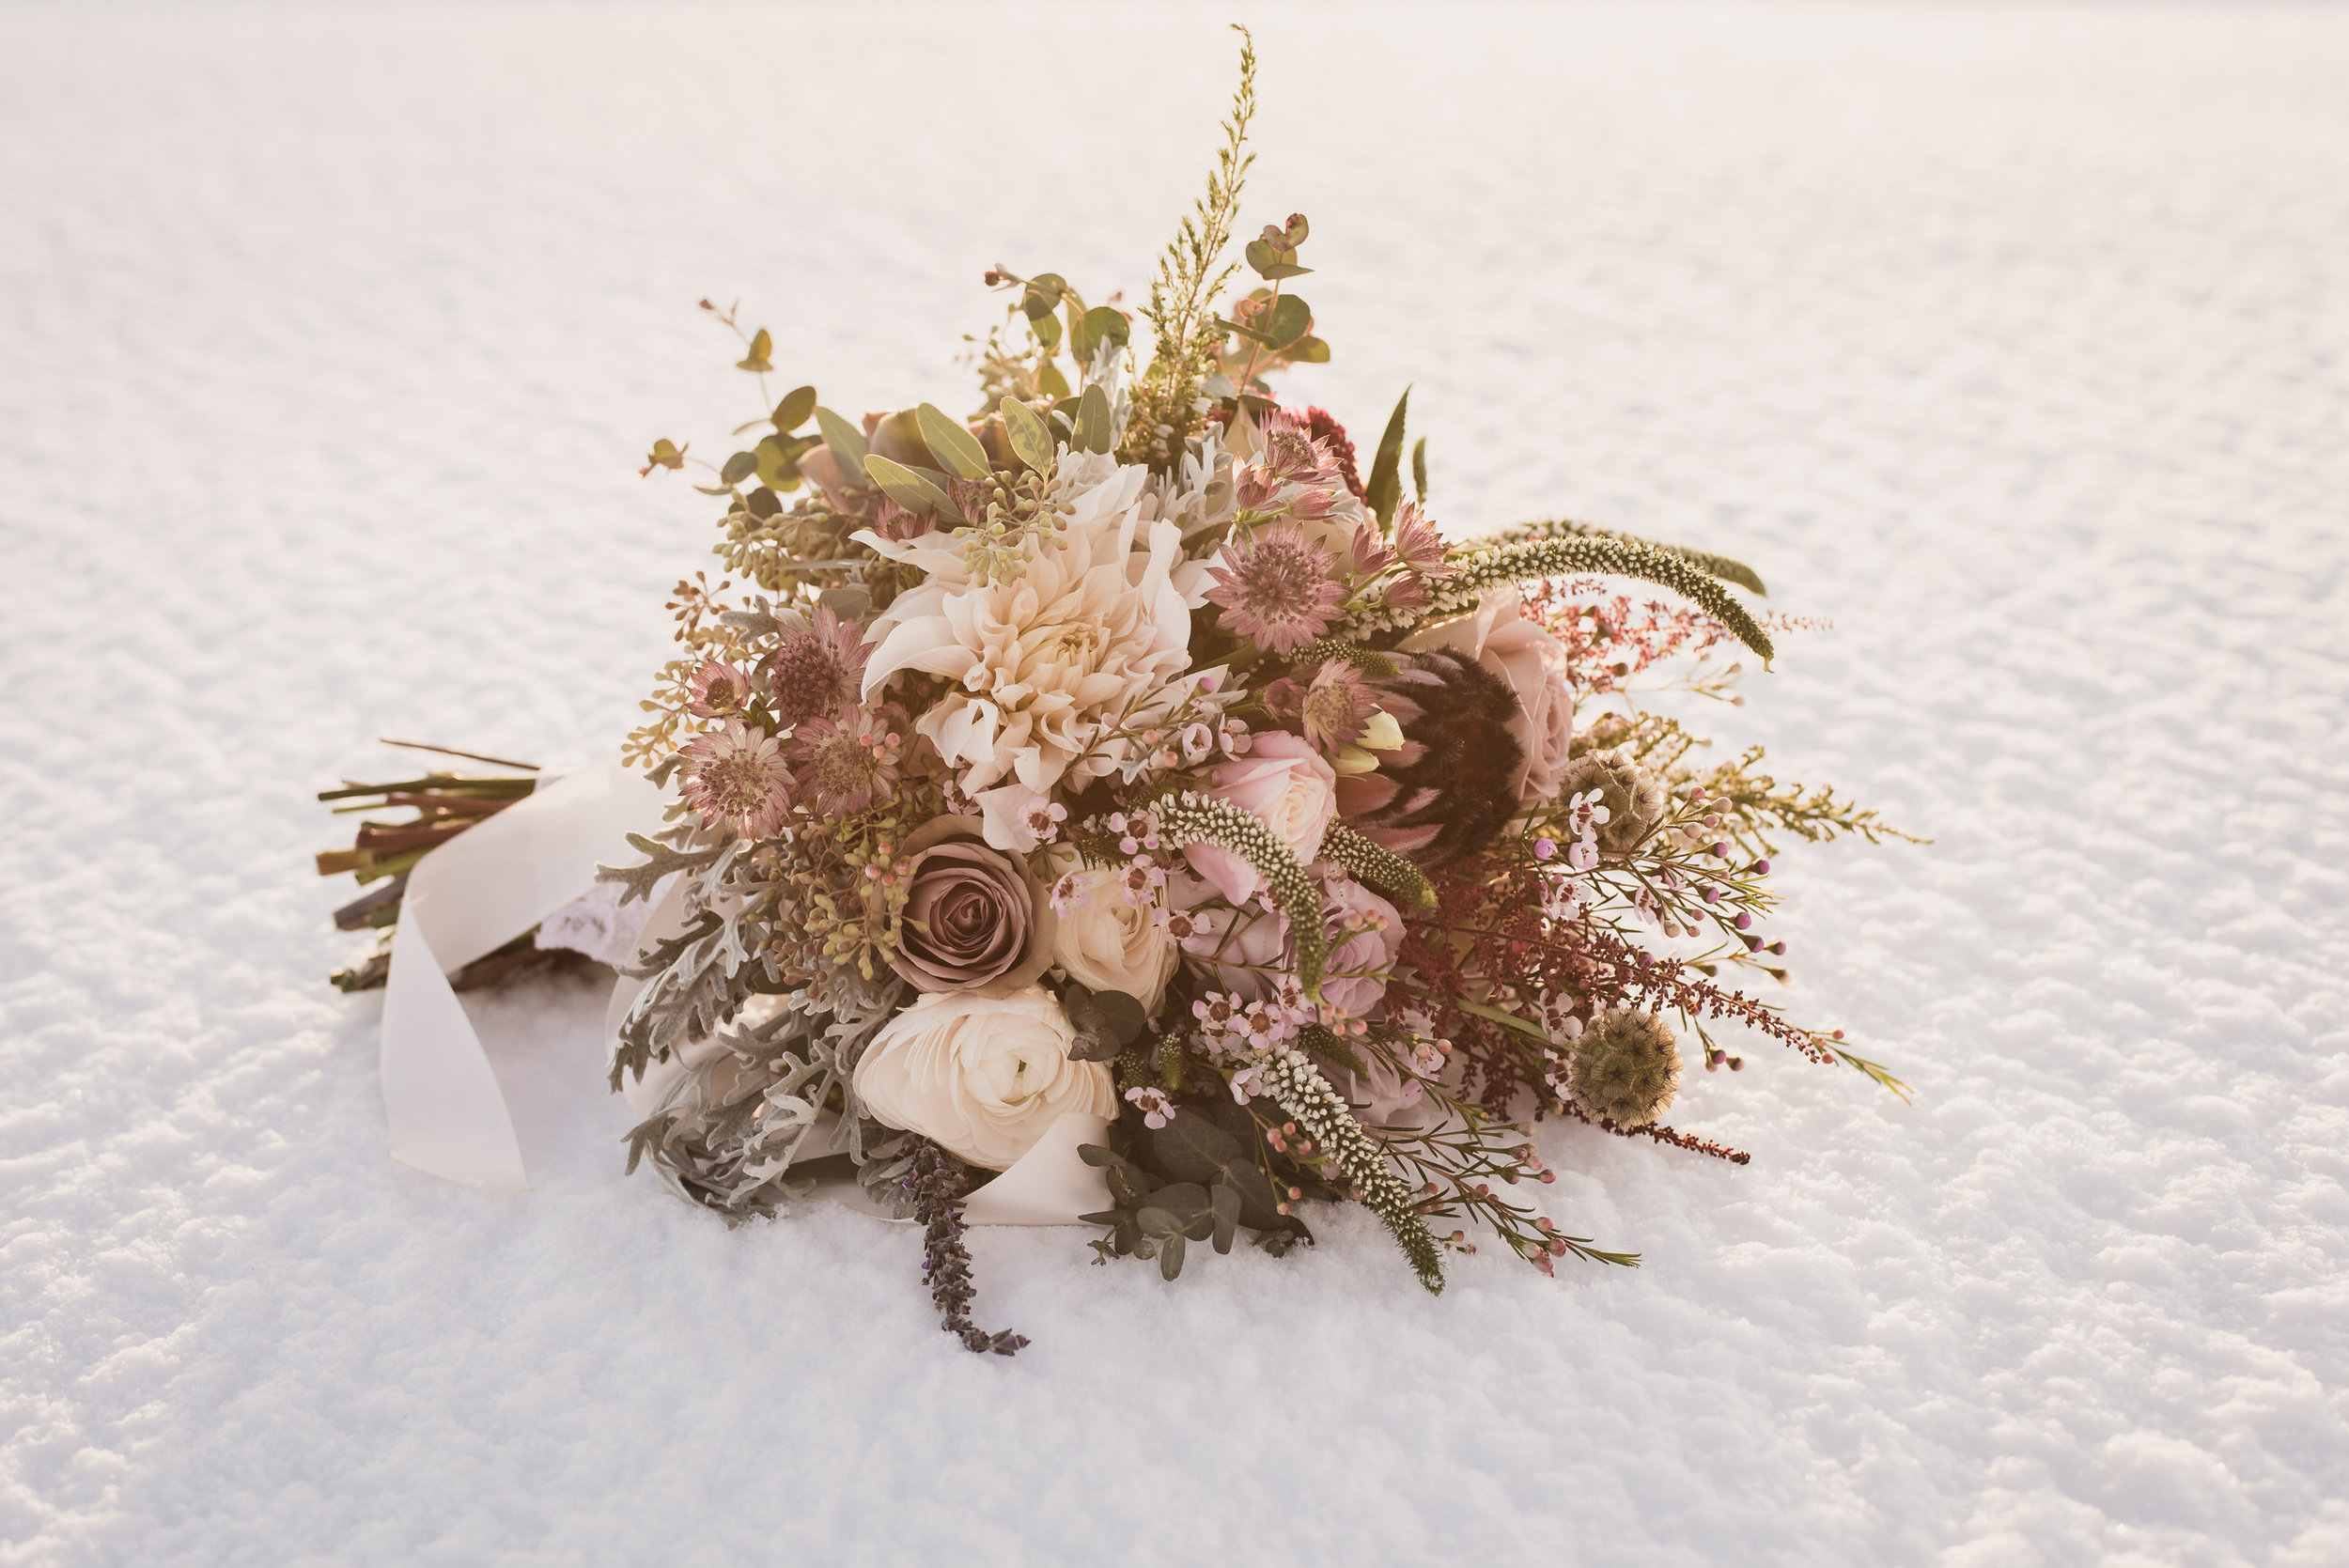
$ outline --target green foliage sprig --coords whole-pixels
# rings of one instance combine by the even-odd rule
[[[1238,266],[1221,263],[1237,220],[1240,196],[1254,156],[1245,145],[1255,107],[1256,56],[1249,29],[1235,25],[1242,39],[1240,79],[1206,188],[1162,256],[1142,314],[1155,332],[1154,359],[1134,394],[1135,407],[1121,458],[1164,464],[1172,461],[1200,425],[1199,386],[1222,334],[1212,326],[1212,303]]]

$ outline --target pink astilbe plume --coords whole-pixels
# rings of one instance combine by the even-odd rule
[[[1344,596],[1333,577],[1331,556],[1311,542],[1298,523],[1283,520],[1270,525],[1244,543],[1226,545],[1210,573],[1216,584],[1206,597],[1221,609],[1224,629],[1275,654],[1287,654],[1309,644],[1330,628]]]
[[[778,831],[789,805],[793,777],[775,738],[730,718],[719,727],[694,738],[684,747],[679,786],[686,800],[709,823],[728,825],[751,838],[768,837]]]

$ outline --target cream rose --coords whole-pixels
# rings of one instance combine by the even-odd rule
[[[1126,873],[1107,867],[1071,871],[1054,886],[1053,900],[1060,912],[1054,939],[1053,960],[1074,979],[1090,989],[1118,991],[1136,998],[1154,1016],[1163,1000],[1164,988],[1178,961],[1177,948],[1150,904],[1137,904],[1128,892]]]
[[[1040,987],[1030,986],[997,999],[962,991],[926,993],[881,1029],[858,1063],[851,1084],[867,1112],[886,1124],[926,1137],[969,1164],[1000,1172],[1018,1161],[1065,1112],[1115,1117],[1118,1107],[1109,1065],[1068,1059],[1076,1033],[1058,1000]]]
[[[1569,677],[1570,663],[1564,645],[1539,624],[1524,616],[1518,590],[1511,586],[1485,596],[1475,613],[1414,634],[1399,645],[1408,652],[1450,648],[1465,653],[1509,686],[1519,711],[1507,727],[1523,750],[1524,759],[1512,780],[1521,805],[1531,805],[1552,798],[1570,755],[1573,735],[1574,695]]]
[[[1262,819],[1302,865],[1318,858],[1322,840],[1336,810],[1336,773],[1303,738],[1284,731],[1257,731],[1248,754],[1214,768],[1206,794],[1239,806]],[[1214,845],[1195,845],[1184,850],[1190,865],[1233,905],[1241,904],[1262,887],[1262,877],[1244,859]]]

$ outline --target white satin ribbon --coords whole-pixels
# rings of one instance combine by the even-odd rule
[[[641,775],[625,769],[615,756],[544,786],[426,856],[412,869],[394,936],[380,1048],[380,1073],[394,1158],[437,1176],[495,1187],[526,1188],[529,1184],[507,1107],[489,1060],[446,976],[529,929],[594,884],[597,864],[620,858],[628,831],[650,832],[661,825],[661,793]]]
[[[538,924],[594,886],[596,866],[622,859],[629,831],[649,834],[661,825],[661,793],[614,757],[550,784],[427,855],[412,868],[394,935],[379,1066],[394,1157],[447,1179],[518,1189],[530,1185],[506,1101],[482,1046],[445,976]],[[1110,1205],[1105,1176],[1077,1155],[1081,1144],[1106,1142],[1108,1122],[1097,1116],[1064,1114],[1016,1164],[972,1191],[965,1203],[965,1223],[1028,1226],[1070,1224]],[[646,1116],[686,1063],[673,1058],[625,1088],[631,1109]],[[639,953],[682,927],[682,888],[672,885],[639,937]],[[622,976],[607,1009],[608,1044],[644,983]]]

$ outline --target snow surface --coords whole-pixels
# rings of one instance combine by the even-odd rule
[[[1789,611],[1828,616],[1719,727],[1937,841],[1784,856],[1798,1006],[1910,1079],[1917,1105],[1759,1048],[1743,1075],[1697,1076],[1672,1120],[1753,1151],[1745,1170],[1572,1128],[1545,1135],[1562,1221],[1647,1264],[1541,1277],[1486,1253],[1427,1299],[1364,1215],[1336,1216],[1300,1256],[1206,1258],[1170,1289],[1147,1266],[1091,1267],[1079,1232],[981,1235],[982,1319],[1034,1337],[1017,1360],[972,1358],[935,1329],[910,1234],[828,1206],[733,1231],[619,1169],[623,1110],[599,1089],[593,991],[524,987],[480,1002],[541,1186],[521,1197],[442,1186],[386,1160],[373,1063],[379,1004],[322,986],[351,944],[324,921],[349,886],[304,877],[329,825],[307,791],[387,766],[378,734],[575,761],[616,737],[666,640],[661,590],[707,559],[705,500],[632,469],[656,434],[716,454],[753,396],[693,299],[742,297],[788,373],[848,410],[965,396],[955,335],[988,321],[988,262],[1134,291],[1202,173],[1232,67],[1223,10],[11,10],[0,15],[0,1562],[2349,1562],[2349,17],[2339,10],[2180,7],[1382,11],[1256,7],[1267,93],[1250,216],[1312,215],[1309,291],[1336,360],[1291,385],[1371,434],[1408,380],[1442,520],[1464,529],[1559,510],[1748,557]]]

